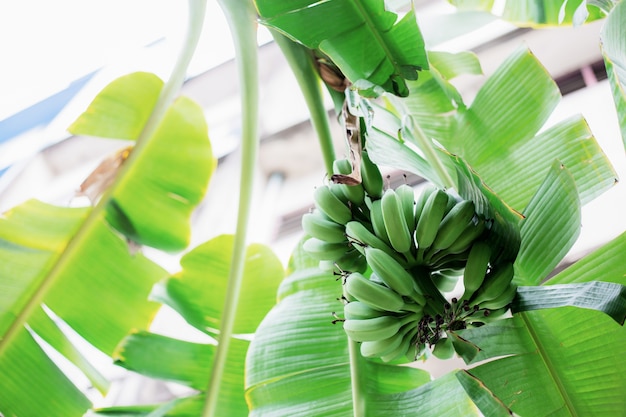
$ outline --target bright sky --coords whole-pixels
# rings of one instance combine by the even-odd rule
[[[66,87],[74,80],[105,65],[129,68],[128,72],[138,69],[167,74],[176,57],[186,29],[187,2],[179,0],[23,0],[0,2],[0,120],[5,118]],[[203,37],[190,69],[192,74],[218,64],[232,57],[232,48],[228,28],[216,1],[208,1]],[[150,57],[140,51],[142,47],[160,39],[158,54]]]

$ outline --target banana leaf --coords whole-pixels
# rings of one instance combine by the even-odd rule
[[[55,349],[76,365],[104,392],[107,386],[100,375],[71,344],[58,323],[62,323],[105,354],[111,355],[120,341],[130,330],[147,328],[160,305],[147,299],[154,284],[167,275],[166,271],[136,251],[119,232],[111,228],[110,200],[93,208],[63,208],[32,200],[5,212],[0,220],[0,360],[0,371],[4,381],[0,396],[0,410],[4,415],[29,416],[54,415],[81,416],[90,403],[40,347],[39,343]],[[152,139],[158,144],[142,147],[146,152],[118,160],[122,165],[106,165],[104,181],[97,181],[100,193],[123,196],[139,189],[144,190],[116,205],[151,220],[142,226],[142,236],[157,236],[154,241],[163,248],[181,247],[186,242],[190,212],[204,192],[214,165],[201,108],[186,99],[181,99],[172,106]],[[127,138],[141,131],[154,104],[152,100],[142,101],[142,93],[148,88],[147,98],[160,94],[160,84],[151,76],[141,74],[124,78],[123,99],[139,107],[138,111],[118,112],[119,108],[100,106],[90,109],[85,129],[97,121],[103,124],[116,123],[116,114],[120,119],[121,137]],[[172,157],[171,153],[179,155],[196,154],[193,182],[180,175],[171,175],[168,182],[156,188],[152,185],[161,178],[153,168],[166,166],[174,172],[185,172],[189,167],[184,157]],[[106,92],[95,101],[120,104],[119,90]],[[175,234],[164,235],[158,227],[182,227]],[[37,390],[30,387],[33,375],[37,375]],[[54,318],[54,323],[40,310],[43,306]],[[155,207],[167,207],[172,211],[149,211]],[[170,149],[170,154],[155,150],[154,146]],[[184,197],[190,197],[180,205],[171,202]],[[97,117],[102,112],[107,113],[103,120]],[[180,141],[178,133],[186,137]]]
[[[626,147],[626,42],[623,35],[623,29],[626,25],[626,6],[623,2],[619,2],[615,7],[608,17],[602,29],[601,38],[602,50],[608,77],[611,86],[617,112],[623,140]]]
[[[536,58],[524,47],[509,56],[486,81],[469,107],[457,109],[444,90],[431,83],[430,87],[419,82],[411,84],[411,96],[404,99],[390,99],[391,111],[401,115],[407,112],[424,131],[426,135],[441,144],[446,150],[463,158],[491,189],[510,206],[519,212],[523,211],[544,179],[546,172],[557,158],[565,166],[573,177],[583,206],[614,185],[617,174],[581,116],[573,116],[539,132],[560,99],[558,88]],[[402,152],[414,159],[415,151],[406,146],[397,146],[396,158],[402,158]],[[428,179],[432,172],[415,165],[411,171]],[[379,129],[387,133],[390,123],[386,122]],[[419,149],[419,144],[408,136],[404,137]],[[437,103],[429,113],[427,105],[431,101]],[[379,124],[375,114],[374,127],[378,128]],[[383,163],[372,154],[373,161]],[[389,120],[388,111],[382,120]],[[442,121],[434,127],[433,120]],[[407,169],[406,165],[398,168]]]
[[[478,415],[478,411],[454,375],[432,381],[426,372],[417,368],[385,364],[357,356],[351,370],[347,338],[339,323],[333,324],[334,316],[340,316],[343,308],[341,282],[332,274],[320,271],[300,247],[295,250],[290,263],[290,274],[279,287],[277,304],[262,321],[248,351],[246,374],[246,394],[251,416],[353,416],[353,400],[364,415],[389,416],[405,415],[438,416]],[[350,375],[359,375],[356,381]]]
[[[496,15],[519,26],[532,27],[540,27],[564,25],[578,25],[605,17],[607,12],[606,7],[599,7],[601,2],[582,0],[555,0],[551,1],[533,0],[520,0],[504,2],[504,6],[492,0],[449,0],[449,2],[464,11],[473,10],[487,11]],[[613,7],[609,2],[603,2],[602,6]]]
[[[191,342],[144,331],[132,332],[120,343],[113,356],[117,365],[153,378],[176,382],[202,392],[206,391],[210,372],[214,364],[215,354],[219,338],[219,328],[234,242],[234,235],[221,235],[193,249],[181,258],[181,271],[165,279],[154,287],[151,298],[164,303],[179,313],[182,318],[197,329],[210,335],[205,343]],[[230,343],[221,386],[209,389],[220,389],[218,409],[224,415],[237,416],[246,415],[248,409],[244,396],[244,381],[245,361],[250,339],[264,316],[276,304],[276,291],[284,276],[284,270],[280,261],[268,247],[260,244],[248,245],[246,255],[242,291],[234,325],[234,336]],[[145,415],[169,407],[166,416],[200,415],[204,405],[204,395],[194,395],[184,402],[175,401],[157,405],[152,410],[124,410],[132,415]],[[101,414],[108,415],[123,411],[118,408],[98,409]]]
[[[373,92],[378,88],[405,97],[408,93],[405,81],[417,79],[419,71],[428,67],[423,39],[412,10],[401,17],[385,9],[384,0],[335,0],[320,2],[309,0],[301,0],[286,2],[279,2],[271,0],[255,0],[261,23],[279,31],[309,48],[318,50],[327,55],[351,82],[365,81],[363,92]]]

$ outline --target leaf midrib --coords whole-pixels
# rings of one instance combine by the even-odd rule
[[[391,50],[387,47],[386,43],[380,35],[377,27],[365,9],[358,0],[350,0],[354,6],[360,13],[364,20],[366,25],[370,28],[370,31],[374,36],[381,48],[384,52],[385,56],[389,62],[391,62],[392,66],[396,69],[396,73],[400,73],[400,69],[396,62],[393,58],[393,54]],[[394,24],[394,27],[397,23],[397,20]]]
[[[571,416],[576,417],[580,417],[576,410],[576,408],[570,398],[565,387],[560,378],[555,366],[551,360],[541,341],[541,339],[535,330],[531,322],[528,318],[526,313],[520,313],[519,315],[526,326],[532,341],[535,346],[540,357],[546,367],[556,386],[558,391],[563,399],[566,408]]]

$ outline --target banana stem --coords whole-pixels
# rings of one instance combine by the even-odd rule
[[[213,417],[216,413],[222,379],[233,330],[236,312],[242,285],[246,248],[247,230],[252,197],[254,175],[258,150],[258,66],[256,28],[256,12],[251,0],[218,0],[231,29],[238,65],[239,80],[241,84],[242,118],[242,144],[239,207],[235,237],[224,307],[221,320],[219,340],[206,394],[202,417]]]
[[[350,362],[350,371],[353,406],[353,417],[364,417],[366,414],[366,399],[363,384],[363,378],[361,366],[363,364],[358,343],[346,336],[348,346],[348,350]],[[344,296],[346,297],[349,295],[344,291]]]
[[[320,81],[309,50],[303,46],[292,41],[283,35],[274,30],[271,30],[272,35],[277,44],[286,58],[299,85],[308,108],[313,126],[317,134],[321,149],[326,171],[329,177],[333,174],[333,163],[335,159],[335,153],[326,109],[324,105],[323,96]]]
[[[159,96],[152,112],[135,143],[134,148],[125,162],[120,168],[115,181],[91,211],[75,235],[71,238],[61,256],[45,277],[27,303],[21,310],[0,341],[0,356],[4,353],[36,308],[40,306],[47,294],[54,286],[64,270],[72,261],[77,252],[91,236],[93,229],[101,221],[102,215],[109,202],[113,191],[132,166],[154,134],[168,107],[183,84],[187,68],[194,53],[201,33],[205,12],[206,0],[189,0],[189,24],[183,48],[174,66],[171,76],[165,84]]]

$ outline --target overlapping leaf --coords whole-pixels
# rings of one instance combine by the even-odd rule
[[[406,96],[408,92],[405,81],[418,78],[417,71],[428,67],[423,40],[412,11],[401,18],[385,9],[384,0],[333,0],[325,1],[301,0],[286,2],[278,2],[270,0],[255,0],[262,23],[282,32],[311,49],[318,49],[331,58],[349,80],[353,82],[366,80],[365,90],[378,86],[397,95]]]
[[[353,394],[362,406],[366,415],[387,416],[408,415],[437,416],[478,415],[475,407],[454,375],[431,382],[427,373],[415,368],[381,364],[356,356],[352,365],[358,367],[360,378],[357,384],[357,392],[352,390],[347,338],[340,323],[333,324],[333,312],[340,316],[343,306],[339,298],[342,292],[341,283],[331,274],[322,272],[306,261],[306,256],[297,249],[290,263],[294,269],[281,285],[279,291],[279,302],[261,323],[249,350],[246,383],[246,395],[253,416],[353,416]]]
[[[201,107],[188,98],[180,97],[170,107],[153,135],[127,170],[126,175],[116,184],[107,207],[107,220],[118,230],[137,243],[171,251],[183,250],[190,242],[190,215],[206,192],[210,177],[215,167],[215,160],[208,137],[208,130]],[[162,82],[150,73],[134,73],[115,80],[98,95],[71,128],[72,132],[87,135],[133,139],[137,139],[144,126],[162,87]],[[120,123],[112,123],[117,114]]]
[[[193,249],[181,259],[182,270],[155,286],[152,298],[167,304],[179,313],[186,321],[199,330],[214,335],[219,333],[234,239],[233,235],[221,235]],[[277,288],[284,275],[282,264],[272,251],[264,245],[253,244],[248,247],[245,262],[242,292],[234,326],[234,333],[239,335],[230,341],[228,354],[221,386],[209,388],[220,390],[218,409],[225,415],[246,415],[248,409],[244,397],[244,382],[245,358],[249,343],[247,339],[254,333],[263,316],[275,305]],[[213,365],[217,343],[194,343],[147,332],[135,332],[124,339],[117,349],[114,356],[118,365],[150,377],[173,381],[203,392],[207,389],[208,379]],[[161,406],[173,408],[167,415],[199,415],[204,405],[203,396],[181,403],[174,401]],[[146,410],[122,410],[130,415],[148,415]],[[98,410],[102,414],[114,414],[118,408]]]
[[[623,35],[623,29],[626,25],[626,6],[623,2],[619,2],[615,7],[608,17],[601,32],[601,40],[605,64],[616,107],[624,144],[626,147],[626,41]]]
[[[519,26],[541,27],[563,25],[578,25],[602,18],[606,15],[607,11],[603,8],[598,7],[600,2],[583,0],[563,0],[545,1],[525,0],[507,1],[502,8],[492,0],[449,0],[450,3],[463,10],[481,10],[493,13]]]

